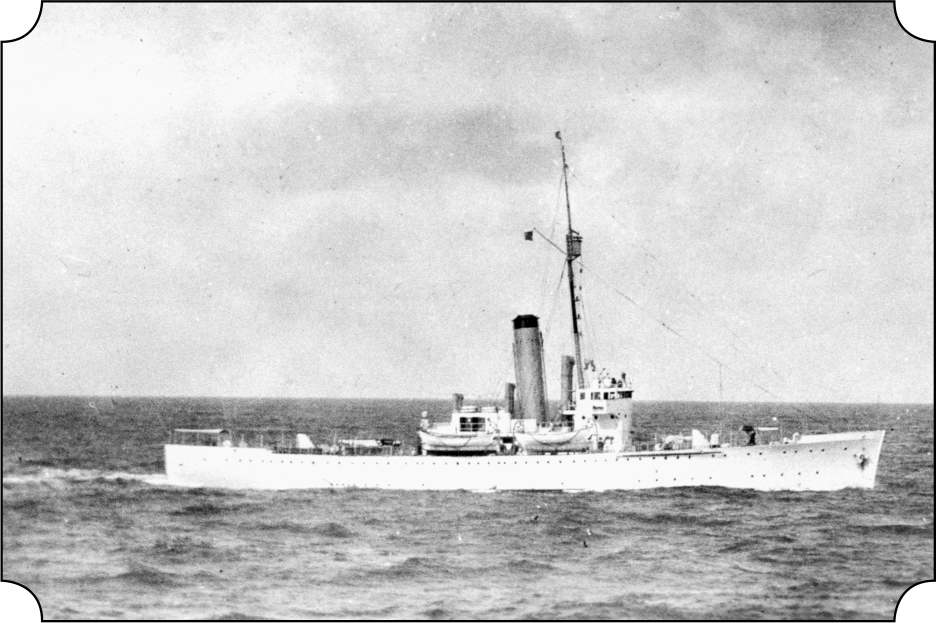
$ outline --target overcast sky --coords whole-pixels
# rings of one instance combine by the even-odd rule
[[[567,287],[559,281],[563,257],[541,239],[525,243],[522,232],[535,227],[561,244],[565,215],[559,192],[561,165],[555,131],[561,128],[568,155],[574,226],[585,236],[582,284],[587,356],[616,373],[625,369],[642,399],[933,402],[933,45],[912,38],[899,27],[891,5],[333,6],[46,4],[32,34],[3,48],[3,393],[305,397],[446,397],[452,392],[491,398],[512,375],[510,320],[523,312],[542,316],[550,392],[556,397],[560,356],[571,351]]]

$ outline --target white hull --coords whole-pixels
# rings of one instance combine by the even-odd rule
[[[244,489],[368,488],[410,490],[573,490],[627,490],[666,487],[711,486],[765,490],[834,490],[846,488],[873,488],[885,431],[872,431],[810,436],[809,442],[777,445],[725,447],[714,449],[629,453],[597,453],[531,456],[517,455],[498,455],[463,457],[441,456],[352,456],[274,453],[268,449],[211,446],[165,445],[167,479],[174,485]]]

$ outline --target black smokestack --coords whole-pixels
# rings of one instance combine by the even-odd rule
[[[525,419],[534,419],[541,423],[546,422],[546,400],[543,380],[542,339],[538,327],[538,317],[531,315],[520,315],[513,320],[514,330],[514,347],[515,367],[519,404],[519,417]]]

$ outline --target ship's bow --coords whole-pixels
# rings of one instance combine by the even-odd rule
[[[822,488],[834,489],[850,487],[863,488],[874,488],[885,431],[879,430],[809,435],[803,435],[800,440],[801,448],[810,448],[810,458],[814,461],[822,461],[823,476],[828,475],[829,479]]]
[[[861,472],[861,487],[868,488],[874,488],[882,448],[885,431],[880,430],[864,433],[865,436],[861,439],[861,451],[856,458]]]

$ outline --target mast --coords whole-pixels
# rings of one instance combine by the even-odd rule
[[[559,140],[561,149],[563,168],[563,174],[567,211],[568,225],[566,257],[572,313],[572,324],[576,363],[575,367],[576,371],[577,389],[584,388],[583,363],[581,353],[580,336],[578,324],[578,319],[575,290],[573,263],[576,258],[580,257],[582,237],[572,227],[567,173],[568,169],[566,162],[565,154],[560,132],[556,131],[555,137]]]

